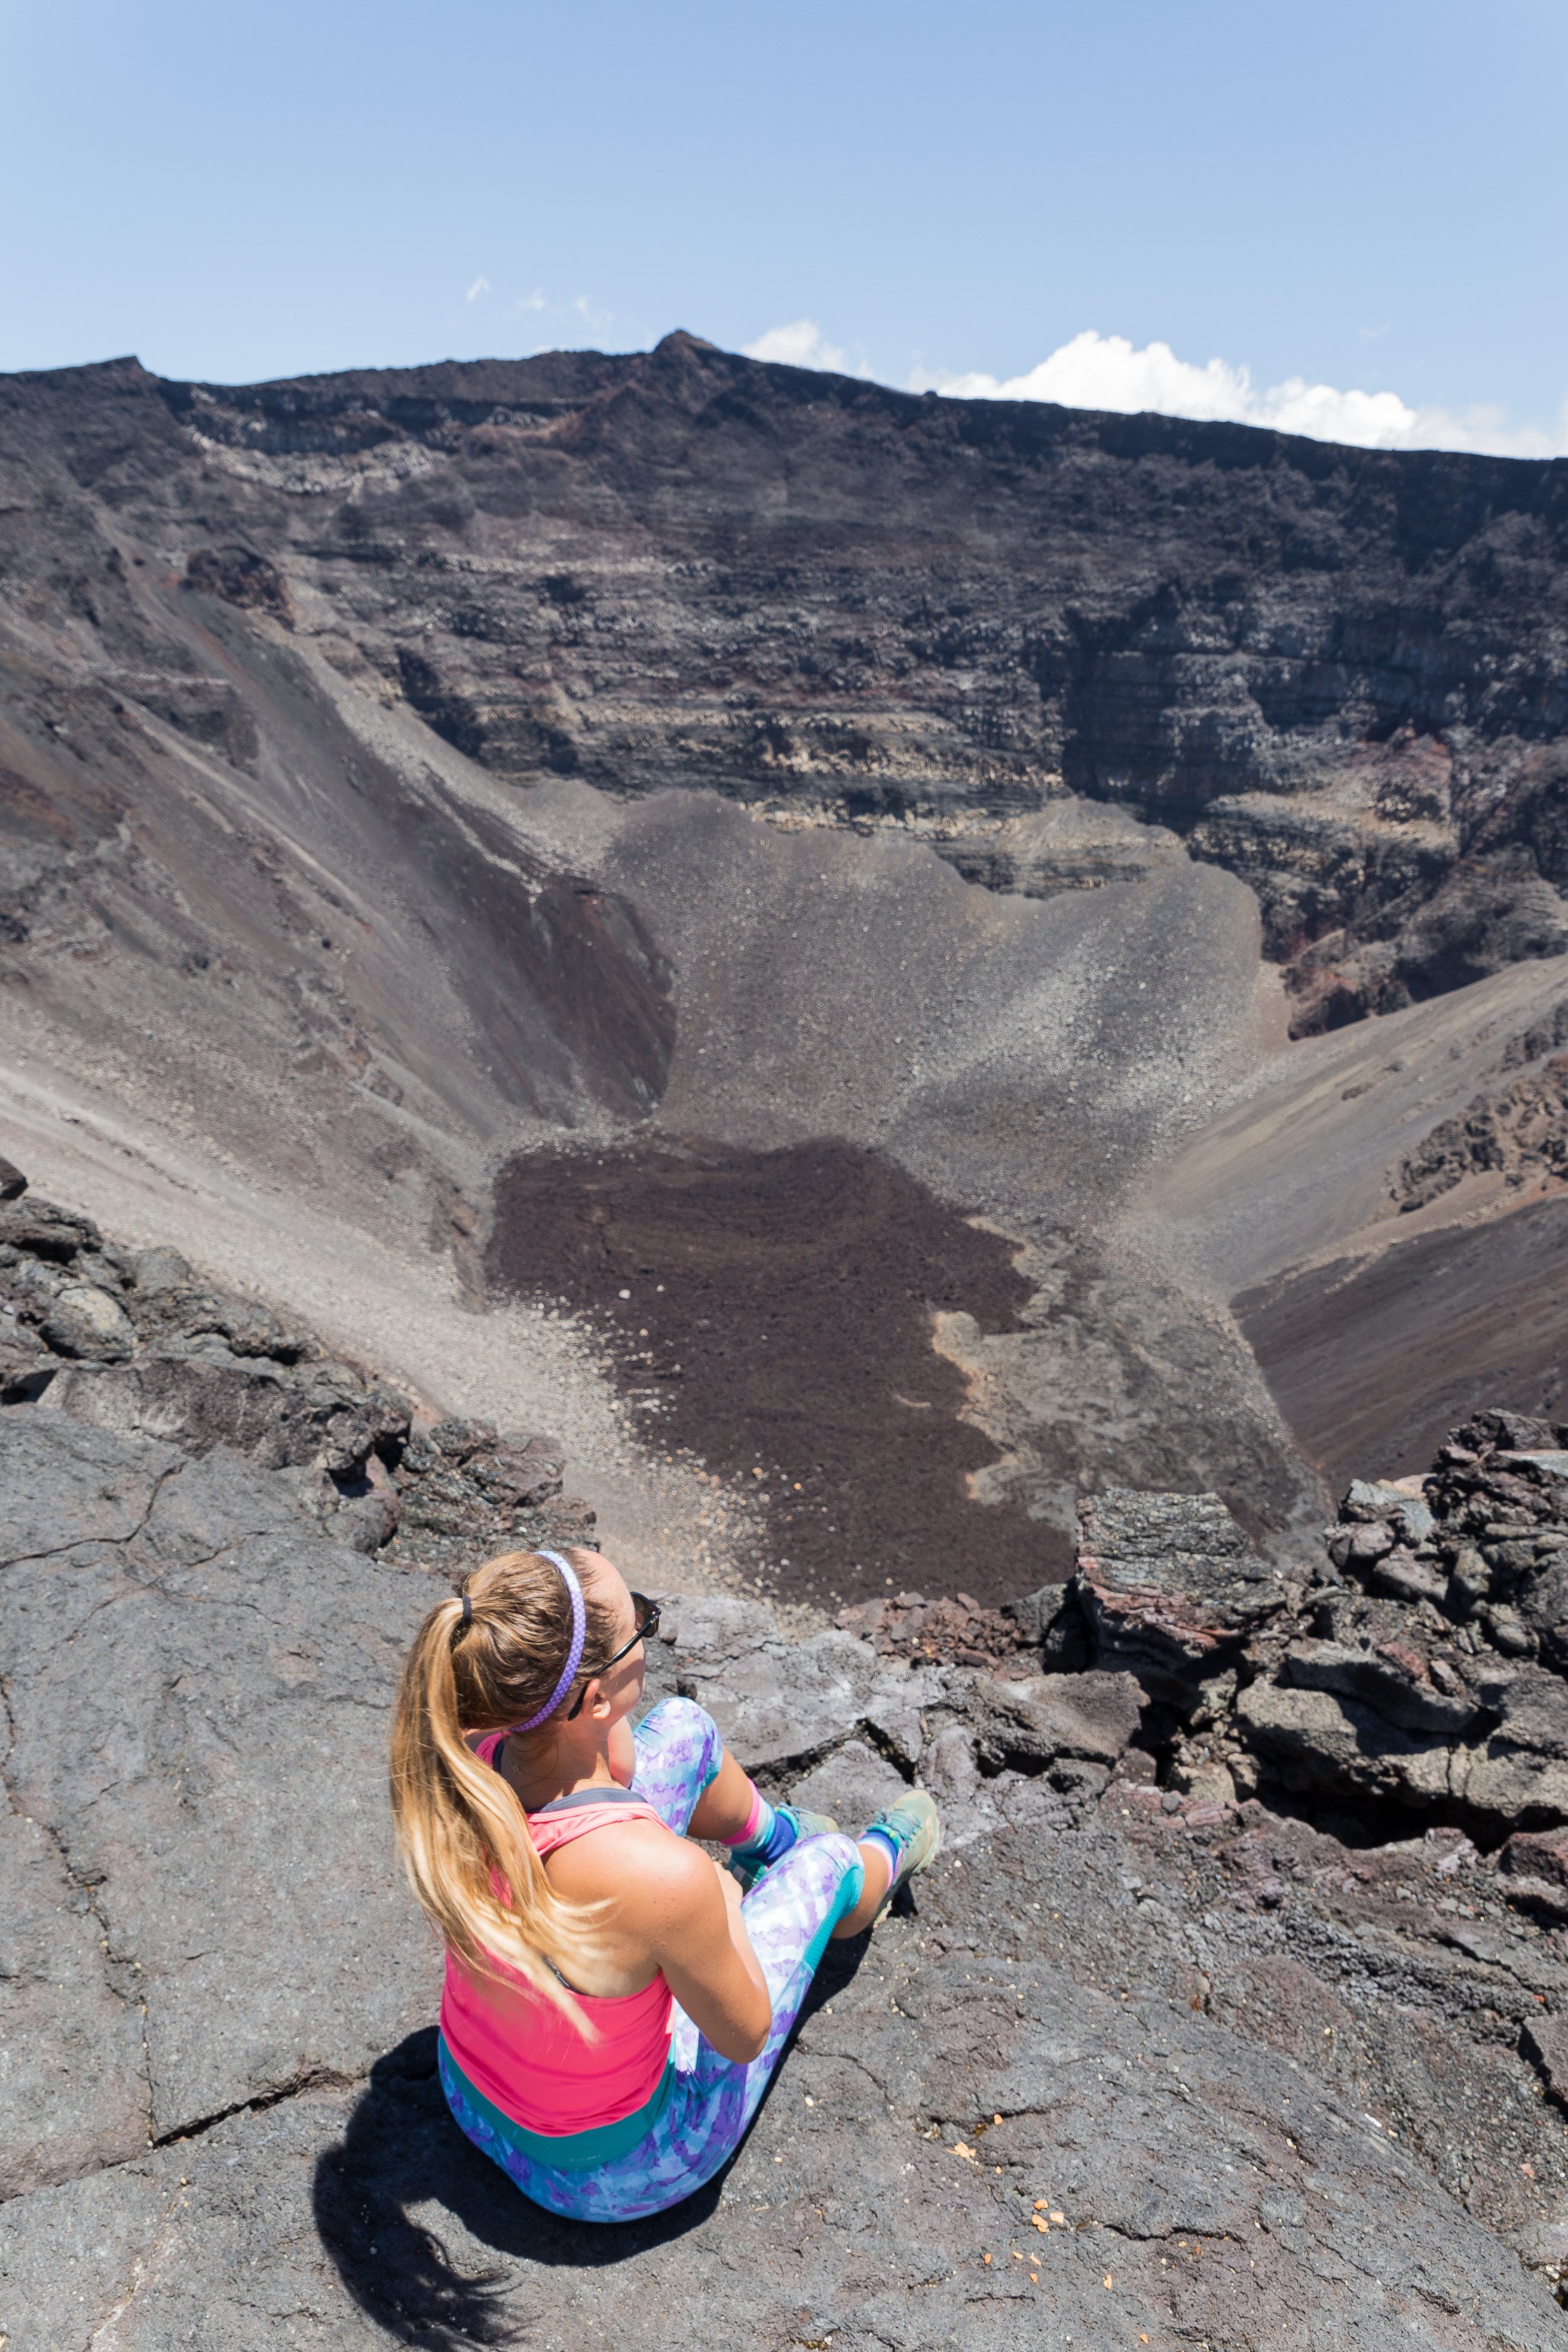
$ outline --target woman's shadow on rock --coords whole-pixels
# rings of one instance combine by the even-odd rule
[[[701,2189],[672,2209],[639,2221],[605,2225],[565,2221],[531,2203],[461,2134],[447,2108],[437,2073],[436,2032],[430,2028],[410,2035],[373,2066],[368,2087],[349,2116],[342,2140],[319,2158],[313,2185],[317,2231],[348,2292],[379,2327],[437,2352],[462,2343],[504,2344],[534,2326],[542,2316],[539,2268],[608,2269],[701,2228],[714,2219],[734,2157]],[[869,1942],[863,1937],[827,1947],[795,2028],[850,1981]],[[440,2207],[469,2248],[456,2252],[428,2213]],[[790,2058],[788,2046],[761,2105],[764,2107]]]

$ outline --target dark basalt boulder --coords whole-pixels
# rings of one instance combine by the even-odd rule
[[[38,1337],[32,1330],[0,1313],[0,1402],[15,1402],[36,1392],[37,1388],[47,1383],[57,1367]]]
[[[135,1328],[111,1291],[88,1280],[59,1284],[44,1309],[38,1326],[41,1338],[57,1353],[65,1357],[106,1364],[123,1363],[133,1354]]]
[[[268,1469],[311,1465],[345,1478],[358,1475],[374,1447],[400,1445],[409,1428],[407,1411],[316,1366],[310,1380],[292,1378],[283,1367],[147,1352],[136,1361],[105,1371],[72,1367],[58,1372],[47,1395],[51,1406],[90,1426],[161,1438],[198,1458],[220,1444]]]
[[[1253,1557],[1241,1530],[1218,1496],[1146,1493],[1113,1487],[1082,1501],[1076,1572],[1070,1588],[1088,1631],[1090,1654],[1095,1665],[1129,1670],[1163,1696],[1178,1696],[1234,1666],[1251,1633],[1286,1605],[1283,1574]]]
[[[1568,1832],[1556,1830],[1550,1832],[1520,1832],[1510,1837],[1499,1855],[1499,1867],[1510,1880],[1510,1899],[1542,1904],[1553,1917],[1568,1918]]]
[[[1451,1742],[1462,1739],[1489,1721],[1488,1711],[1466,1685],[1448,1694],[1434,1683],[1427,1662],[1417,1651],[1395,1643],[1385,1643],[1373,1651],[1325,1639],[1291,1643],[1279,1669],[1280,1683],[1290,1688],[1330,1692],[1342,1697],[1359,1700],[1387,1722],[1410,1732],[1436,1735]]]
[[[102,1250],[101,1235],[91,1220],[34,1196],[24,1203],[18,1192],[0,1198],[0,1251],[15,1251],[48,1263],[68,1264],[85,1253],[95,1255]],[[9,1256],[0,1259],[0,1264],[15,1264]]]
[[[1288,1792],[1329,1791],[1417,1809],[1445,1808],[1456,1797],[1451,1750],[1442,1739],[1404,1730],[1371,1704],[1321,1688],[1299,1687],[1261,1677],[1239,1693],[1233,1725],[1252,1756],[1267,1768],[1267,1777]]]
[[[972,1702],[975,1753],[984,1767],[1038,1771],[1066,1757],[1110,1767],[1119,1761],[1137,1736],[1147,1702],[1146,1691],[1130,1673],[1094,1673],[1037,1675],[1016,1680],[977,1679]]]

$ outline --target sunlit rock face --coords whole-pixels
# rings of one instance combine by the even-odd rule
[[[895,1656],[846,1626],[791,1635],[768,1608],[731,1594],[673,1597],[649,1656],[649,1696],[695,1696],[765,1784],[858,1825],[917,1777],[940,1796],[946,1846],[870,1937],[830,1947],[776,2083],[734,2164],[675,2213],[614,2231],[632,2346],[660,2345],[695,2307],[742,2342],[1033,2345],[1045,2319],[1074,2335],[1309,2347],[1327,2339],[1543,2352],[1561,2338],[1563,2128],[1536,2084],[1562,2096],[1562,1836],[1516,1833],[1497,1865],[1453,1826],[1371,1844],[1236,1795],[1232,1674],[1161,1699],[1127,1671],[1037,1672],[1027,1642],[993,1673]],[[10,2094],[0,2116],[0,2283],[20,2352],[63,2352],[104,2331],[149,2352],[191,2338],[246,2352],[280,2312],[323,2344],[502,2341],[528,2330],[593,2336],[606,2234],[535,2208],[451,2124],[434,2073],[440,1958],[395,1868],[380,1740],[403,1649],[446,1579],[322,1523],[291,1469],[91,1423],[44,1399],[0,1414],[0,1617],[9,1727],[0,1874],[8,1964],[0,1983]],[[1122,1495],[1111,1515],[1171,1595],[1196,1562],[1241,1554],[1214,1499]],[[1429,1672],[1465,1684],[1431,1644],[1429,1663],[1397,1657],[1400,1717]],[[1083,1561],[1103,1578],[1115,1529],[1103,1516]],[[216,1358],[192,1351],[179,1360],[225,1399]]]

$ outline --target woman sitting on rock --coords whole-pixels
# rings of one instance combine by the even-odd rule
[[[448,1948],[439,2039],[439,2077],[458,2125],[534,2201],[562,2215],[597,2221],[633,2220],[676,2204],[710,2178],[741,2143],[829,1939],[863,1932],[940,1842],[934,1804],[913,1790],[852,1842],[831,1821],[766,1802],[724,1748],[711,1718],[691,1701],[668,1697],[631,1728],[645,1686],[645,1643],[659,1613],[595,1552],[503,1553],[475,1570],[462,1597],[441,1601],[426,1616],[405,1665],[393,1733],[392,1794],[399,1843],[415,1893]],[[731,1870],[721,1871],[693,1839],[727,1845]]]

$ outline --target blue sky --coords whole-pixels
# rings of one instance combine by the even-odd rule
[[[774,5],[700,0],[445,1],[277,0],[260,11],[181,0],[1,0],[0,369],[47,367],[132,352],[161,373],[222,381],[578,344],[637,349],[680,324],[725,345],[847,365],[888,382],[1250,415],[1359,438],[1568,450],[1568,175],[1563,168],[1568,16],[1562,0],[1361,0],[1295,11],[1225,0],[1015,5],[1015,0],[795,0]]]

